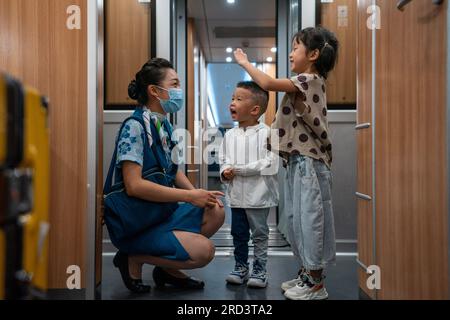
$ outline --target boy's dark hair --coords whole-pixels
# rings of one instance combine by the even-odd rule
[[[245,81],[237,83],[237,88],[242,88],[248,90],[252,93],[252,97],[253,101],[256,105],[260,106],[261,110],[260,115],[263,115],[266,111],[268,106],[269,98],[269,93],[265,90],[261,88],[258,84],[253,81]]]
[[[318,60],[315,62],[315,66],[320,75],[326,79],[330,71],[334,69],[338,57],[339,43],[335,35],[327,29],[320,27],[311,28],[307,28],[299,32],[294,36],[294,40],[298,43],[302,42],[307,49],[308,53],[314,50],[318,49],[320,53]]]
[[[173,69],[173,65],[165,59],[159,58],[153,58],[146,63],[136,75],[136,79],[130,82],[128,89],[128,94],[131,99],[136,100],[143,105],[147,104],[149,99],[147,89],[149,85],[159,85],[164,78],[165,78],[167,69]]]

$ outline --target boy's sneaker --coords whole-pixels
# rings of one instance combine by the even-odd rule
[[[302,281],[293,287],[294,288],[289,289],[284,293],[285,297],[291,300],[324,300],[328,298],[328,294],[324,286],[323,276],[319,282],[315,281],[310,274],[304,273],[302,277]]]
[[[298,284],[302,282],[302,277],[305,270],[304,268],[301,268],[298,274],[297,278],[283,282],[281,286],[282,291],[284,292],[294,287]]]
[[[240,285],[244,284],[249,278],[249,271],[248,267],[238,264],[236,264],[234,270],[230,273],[226,279],[227,282],[231,284],[235,284]]]
[[[264,288],[267,286],[268,280],[266,271],[262,268],[257,268],[253,267],[253,269],[247,284],[248,287],[255,288]]]

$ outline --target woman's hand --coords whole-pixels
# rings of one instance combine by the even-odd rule
[[[248,63],[249,63],[248,56],[242,51],[243,50],[239,48],[235,50],[234,54],[236,62],[240,65],[243,66]]]
[[[201,189],[197,189],[195,190],[190,190],[189,193],[189,200],[188,202],[195,206],[202,208],[211,207],[215,207],[218,203],[220,207],[221,203],[220,199],[217,198],[225,195],[221,192],[217,191],[208,191]]]

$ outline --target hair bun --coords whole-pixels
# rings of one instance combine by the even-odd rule
[[[132,80],[128,87],[128,94],[130,98],[134,100],[138,100],[139,96],[138,92],[138,88],[136,80]]]

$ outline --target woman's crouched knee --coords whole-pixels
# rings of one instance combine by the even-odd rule
[[[220,205],[217,205],[213,208],[211,208],[206,211],[206,212],[208,215],[208,220],[210,221],[219,228],[222,227],[225,221],[225,210],[224,208],[219,206]]]
[[[224,224],[225,220],[225,209],[222,207],[217,207],[216,209],[217,215],[217,219],[220,226],[222,226]]]
[[[190,259],[192,259],[194,263],[196,268],[201,268],[206,266],[207,265],[214,259],[215,255],[215,247],[213,243],[213,242],[206,238],[202,238],[201,240],[198,240],[198,244],[197,249],[195,255]]]

